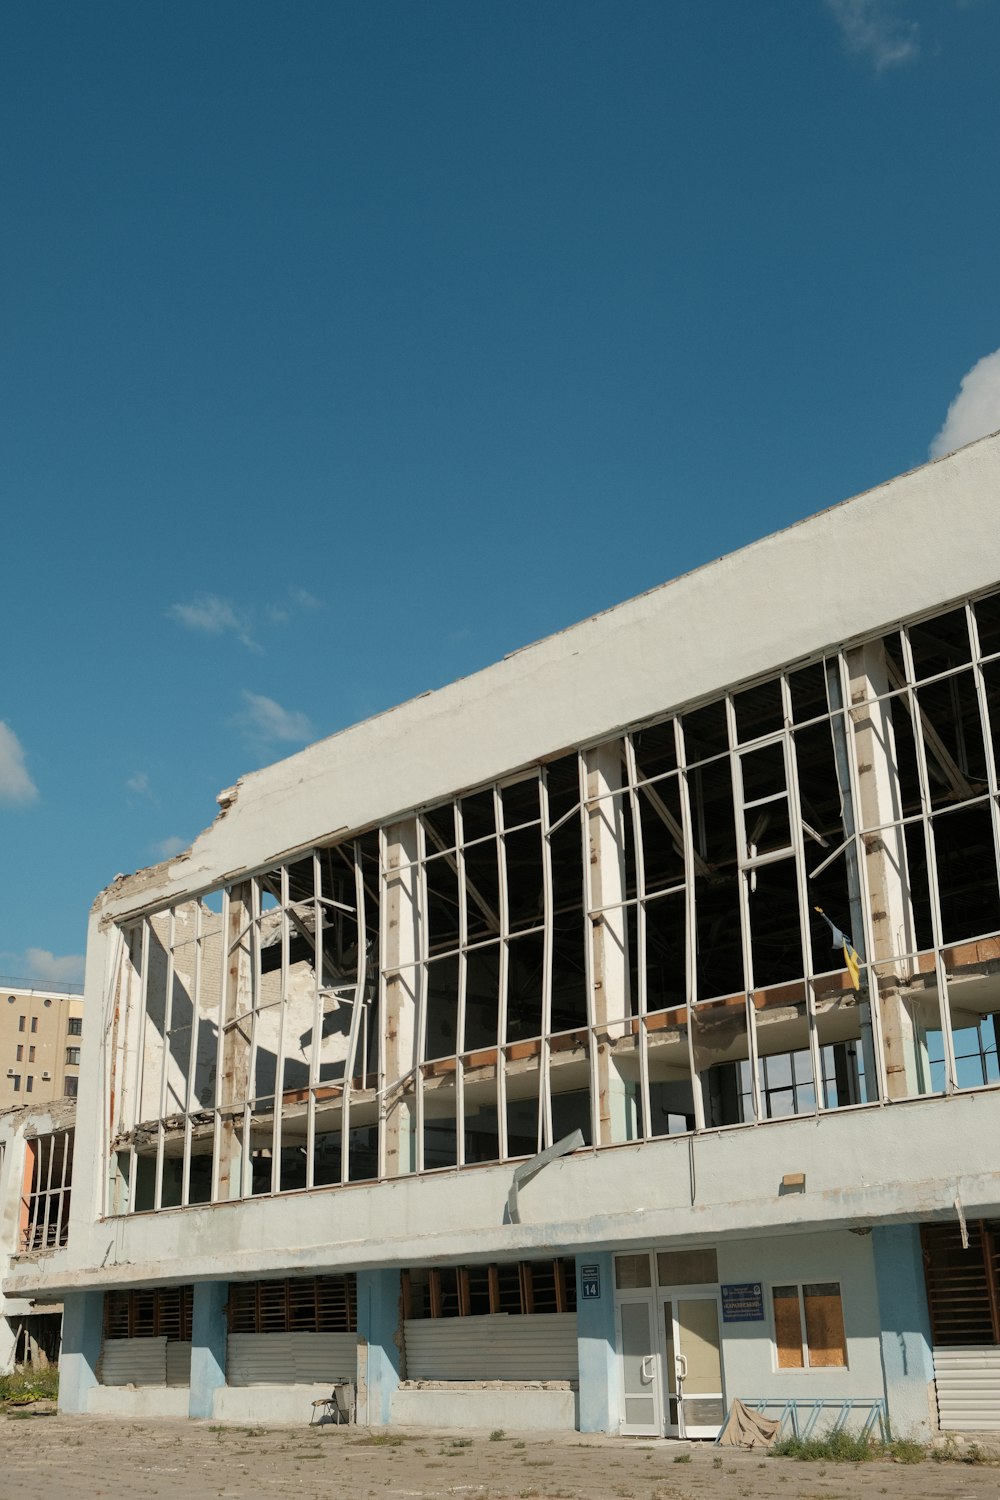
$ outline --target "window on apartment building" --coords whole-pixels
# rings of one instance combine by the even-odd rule
[[[78,1047],[67,1047],[66,1052],[66,1063],[70,1065],[79,1065],[81,1049]]]
[[[295,1332],[352,1333],[356,1331],[356,1277],[352,1274],[343,1276],[298,1277],[278,1280],[230,1283],[228,1303],[228,1325],[230,1333],[272,1333]]]
[[[33,1084],[34,1080],[33,1075],[27,1075],[25,1083],[25,1092],[33,1092]]]
[[[30,1045],[28,1051],[28,1062],[35,1062],[35,1051],[36,1050],[34,1045]]]
[[[104,1335],[106,1339],[145,1338],[164,1338],[170,1341],[191,1342],[193,1289],[190,1285],[108,1291],[104,1298]]]
[[[78,1091],[78,1078],[74,1076],[67,1076],[64,1083],[64,1093],[67,1098],[76,1098]]]
[[[68,1035],[73,1036],[82,1036],[82,1017],[70,1017],[68,1021]]]
[[[576,1312],[575,1268],[573,1261],[555,1260],[464,1266],[416,1268],[402,1272],[404,1319],[448,1318],[502,1313],[516,1315]]]
[[[16,1092],[20,1091],[21,1083],[21,1074],[14,1074],[12,1078],[12,1089]]]
[[[30,1030],[32,1034],[37,1033],[37,1017],[33,1016],[31,1019]]]
[[[778,1368],[793,1369],[843,1367],[848,1365],[840,1288],[839,1283],[809,1283],[772,1287],[772,1295]]]
[[[22,1014],[19,1018],[18,1030],[22,1033],[26,1030],[26,1017]]]
[[[23,1059],[23,1045],[18,1044],[16,1050],[16,1061],[21,1062]]]

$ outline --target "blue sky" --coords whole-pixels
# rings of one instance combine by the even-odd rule
[[[0,974],[78,979],[89,903],[107,882],[183,846],[213,819],[216,793],[245,772],[909,468],[1000,423],[1000,4],[988,0],[357,0],[13,3],[0,16],[0,188],[3,200],[0,443],[7,629],[0,680]]]

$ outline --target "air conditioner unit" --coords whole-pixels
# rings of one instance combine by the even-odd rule
[[[6,1076],[9,1077],[14,1077],[14,1068],[8,1068]]]
[[[43,1080],[49,1080],[51,1077],[51,1072],[48,1070],[44,1070],[41,1076]]]

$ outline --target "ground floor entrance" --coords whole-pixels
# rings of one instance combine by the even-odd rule
[[[720,1329],[720,1306],[717,1280],[707,1281],[707,1272],[716,1272],[714,1251],[618,1255],[615,1259],[617,1353],[622,1386],[623,1434],[685,1438],[716,1438],[723,1422],[726,1407]],[[686,1269],[687,1277],[670,1282],[663,1279]]]

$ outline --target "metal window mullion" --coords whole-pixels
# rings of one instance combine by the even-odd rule
[[[166,978],[162,1042],[161,1067],[159,1098],[159,1116],[162,1120],[166,1114],[170,1049],[169,1042],[172,1021],[174,974],[175,970],[174,949],[176,934],[176,916],[175,907],[170,907],[168,915]]]
[[[350,1110],[351,1106],[352,1082],[356,1065],[359,1029],[366,1018],[365,998],[367,985],[367,932],[360,841],[353,841],[353,852],[356,898],[357,948],[357,961],[354,1004],[352,1011],[342,1089],[341,1118],[341,1184],[349,1181]]]
[[[687,1019],[687,1041],[688,1061],[696,1130],[705,1129],[704,1098],[700,1078],[695,1065],[693,1030],[693,1012],[697,995],[697,930],[694,852],[689,780],[682,722],[679,716],[674,721],[675,748],[678,764],[678,788],[680,804],[685,881],[685,984]]]
[[[243,1102],[256,1101],[256,1063],[259,1040],[258,1014],[261,998],[261,936],[262,910],[260,877],[253,877],[250,882],[251,896],[251,920],[249,929],[250,1005],[247,1014],[250,1030],[250,1042],[246,1089]],[[250,1154],[244,1144],[244,1161]]]
[[[591,915],[592,897],[591,886],[590,831],[591,802],[589,798],[589,767],[586,754],[578,751],[578,773],[580,805],[581,851],[583,874],[583,905],[586,1002],[590,1090],[591,1138],[596,1148],[601,1138],[600,1103],[600,1083],[597,1053],[595,1042],[596,1004],[594,989],[594,927]]]
[[[378,1174],[380,1181],[386,1177],[386,1100],[385,1086],[387,1067],[386,1049],[387,1041],[386,974],[388,955],[387,915],[389,908],[387,897],[388,855],[386,829],[381,825],[378,832],[379,868],[379,907],[380,913],[379,940],[378,1005],[379,1024],[378,1028],[377,1089]]]
[[[974,659],[973,673],[980,713],[981,730],[987,767],[987,779],[996,865],[1000,884],[1000,802],[998,798],[997,766],[995,757],[988,702],[978,634],[978,626],[971,605],[966,604]]]
[[[509,974],[509,946],[510,936],[506,846],[505,842],[502,799],[499,788],[494,786],[493,790],[496,827],[496,851],[498,863],[498,914],[500,921],[498,961],[499,982],[498,987],[497,1047],[498,1070],[498,1111],[502,1128],[503,1156],[510,1155],[507,1136],[506,1083],[507,1006]]]
[[[906,628],[900,631],[904,664],[907,680],[907,703],[913,724],[920,797],[923,815],[932,931],[935,953],[935,966],[938,985],[938,1007],[942,1033],[942,1049],[945,1068],[945,1093],[957,1090],[957,1070],[951,1026],[948,983],[943,956],[943,926],[941,916],[936,846],[922,725],[914,685],[914,671],[911,645]]]
[[[185,1132],[182,1168],[181,1205],[188,1206],[190,1201],[190,1176],[192,1141],[192,1126],[191,1115],[198,1105],[195,1094],[197,1066],[197,1055],[200,1021],[203,932],[203,914],[202,901],[195,899],[194,959],[191,992],[192,1009],[184,1103],[185,1115]]]
[[[154,1210],[158,1211],[162,1206],[162,1183],[164,1159],[165,1135],[164,1125],[162,1119],[157,1124],[157,1138],[154,1185]]]
[[[143,1115],[143,1096],[146,1019],[148,995],[149,941],[150,917],[145,917],[142,921],[142,931],[140,957],[140,997],[138,1039],[136,1053],[136,1085],[135,1089],[136,1109],[135,1125],[141,1123]]]
[[[411,966],[416,1012],[414,1023],[415,1037],[415,1069],[412,1075],[415,1099],[414,1138],[413,1158],[415,1172],[424,1172],[424,1118],[425,1112],[423,1063],[426,1055],[427,999],[429,992],[429,976],[428,972],[430,929],[428,917],[428,891],[426,869],[427,843],[423,818],[415,819],[417,852],[413,878],[412,897],[416,905],[417,943]]]
[[[795,866],[808,1034],[808,1045],[813,1075],[814,1113],[819,1113],[823,1091],[822,1065],[818,1034],[818,1019],[816,1013],[809,902],[801,803],[797,766],[797,753],[794,735],[786,729],[785,746],[785,766]],[[786,725],[792,722],[791,694],[787,676],[783,674],[780,680]],[[798,1113],[796,1092],[794,1112]]]
[[[624,740],[629,802],[632,820],[633,844],[636,866],[636,902],[635,907],[637,978],[636,1012],[639,1019],[636,1035],[639,1055],[639,1077],[641,1128],[639,1135],[644,1139],[650,1135],[650,1107],[648,1057],[648,1036],[644,1021],[648,1009],[646,947],[646,924],[644,848],[642,824],[638,795],[636,790],[637,768],[631,735],[625,735]]]
[[[276,1193],[281,1190],[281,1176],[280,1169],[284,1098],[284,1054],[289,982],[290,959],[289,946],[290,939],[289,922],[289,881],[287,864],[280,867],[280,897],[281,901],[280,934],[281,953],[280,960],[280,1003],[272,1117],[272,1155],[271,1192]]]
[[[459,1167],[465,1166],[465,1066],[461,1054],[467,1050],[465,1036],[467,1004],[467,971],[468,919],[464,842],[464,824],[460,799],[455,798],[453,805],[456,843],[455,854],[455,866],[458,888],[458,991],[456,1027],[456,1160]]]
[[[553,972],[554,960],[554,886],[550,837],[550,811],[547,774],[542,772],[539,781],[539,796],[541,809],[543,900],[543,976],[541,1024],[542,1040],[539,1057],[539,1093],[538,1132],[540,1150],[552,1143],[550,1056],[550,1039],[552,1028]]]
[[[322,861],[318,850],[312,850],[314,965],[313,1021],[306,1098],[306,1190],[314,1188],[315,1114],[315,1091],[318,1084],[323,1021],[322,1002],[322,987],[325,964],[324,947],[325,914],[320,898],[322,887]],[[355,1018],[352,1013],[352,1027]]]
[[[216,1046],[216,1071],[213,1130],[213,1154],[211,1202],[219,1201],[221,1166],[222,1123],[220,1109],[223,1104],[224,1058],[224,1045],[228,1022],[230,948],[228,942],[228,930],[231,899],[229,886],[223,888],[221,922],[219,1004]]]
[[[743,807],[744,798],[741,759],[736,746],[736,718],[732,694],[726,694],[725,702],[730,751],[730,763],[734,808],[734,829],[737,842],[738,879],[738,893],[744,977],[745,1020],[749,1069],[751,1077],[751,1098],[757,1122],[762,1119],[760,1084],[756,1040],[756,1008],[753,1000],[754,982],[751,918],[749,906],[749,881],[745,866],[746,855],[748,848]]]

